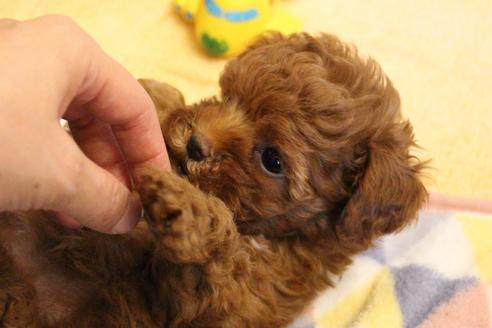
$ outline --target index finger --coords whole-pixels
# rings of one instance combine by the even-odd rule
[[[133,177],[138,180],[139,172],[146,167],[151,166],[170,171],[170,165],[158,119],[153,102],[150,97],[136,79],[118,63],[97,47],[95,53],[91,58],[85,82],[81,89],[81,93],[76,97],[76,101],[84,103],[84,108],[97,118],[107,123],[111,126],[118,143],[125,157]]]

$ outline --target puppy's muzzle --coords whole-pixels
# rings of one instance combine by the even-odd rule
[[[206,157],[208,157],[210,152],[209,150],[209,146],[197,137],[196,136],[192,136],[189,140],[186,147],[187,154],[189,158],[195,161],[201,161]]]

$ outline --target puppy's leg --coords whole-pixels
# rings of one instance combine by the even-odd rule
[[[32,301],[34,297],[34,290],[24,283],[22,283],[18,277],[18,273],[14,270],[12,262],[7,255],[2,247],[0,247],[0,327],[30,327],[34,326],[34,306]],[[0,214],[0,219],[4,219],[1,216]]]
[[[230,212],[222,202],[214,197],[207,195],[192,185],[187,180],[172,173],[155,172],[157,173],[145,176],[141,184],[140,193],[147,214],[146,216],[148,224],[156,239],[157,251],[170,262],[177,263],[206,263],[218,249],[232,237],[236,229]]]
[[[222,201],[199,190],[183,178],[171,173],[155,173],[146,177],[142,182],[140,192],[147,214],[147,221],[154,235],[156,247],[152,263],[153,280],[156,285],[157,302],[169,309],[169,327],[199,326],[204,327],[280,327],[289,322],[319,290],[327,286],[326,274],[317,256],[298,240],[271,242],[261,237],[242,236],[238,232],[231,213]]]

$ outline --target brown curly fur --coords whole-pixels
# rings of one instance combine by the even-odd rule
[[[329,35],[316,37],[301,34],[286,38],[274,35],[261,39],[242,55],[228,63],[221,78],[222,97],[186,107],[180,93],[168,85],[146,80],[141,82],[154,99],[175,172],[182,174],[151,171],[143,180],[139,189],[147,216],[131,234],[120,236],[109,236],[84,229],[67,231],[45,212],[0,214],[0,293],[1,325],[5,327],[277,327],[287,324],[321,291],[332,284],[329,277],[342,272],[355,254],[366,249],[381,235],[397,231],[411,221],[428,194],[418,177],[424,165],[410,154],[414,141],[411,125],[401,118],[398,93],[374,61],[361,59],[354,48]],[[261,166],[261,151],[266,147],[276,147],[282,156],[283,176],[270,176]],[[190,160],[186,147],[192,136],[201,150],[201,160]]]

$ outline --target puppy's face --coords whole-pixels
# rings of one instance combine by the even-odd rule
[[[221,78],[222,100],[210,100],[174,111],[164,122],[163,131],[174,168],[201,189],[222,199],[233,212],[240,231],[275,236],[298,234],[310,236],[336,235],[341,238],[370,242],[375,236],[398,229],[414,216],[427,194],[418,177],[421,166],[409,153],[413,140],[411,126],[400,118],[398,95],[375,62],[360,59],[354,49],[329,36],[315,38],[305,35],[297,35],[290,38],[276,36],[260,40],[241,56],[228,63]]]
[[[291,224],[289,219],[295,211],[298,217],[301,209],[307,208],[311,214],[313,208],[325,209],[324,202],[308,184],[306,190],[301,190],[301,184],[306,184],[308,177],[310,164],[306,157],[306,151],[312,152],[311,148],[301,136],[291,134],[298,128],[293,117],[289,117],[277,109],[257,110],[234,99],[226,102],[208,101],[174,112],[167,121],[164,131],[171,158],[176,170],[185,176],[202,190],[221,198],[233,212],[239,227],[246,231],[253,229],[257,231],[260,226],[274,234],[285,233],[295,228],[283,229],[284,224]],[[284,125],[292,125],[293,130]],[[282,221],[282,227],[276,225]]]

